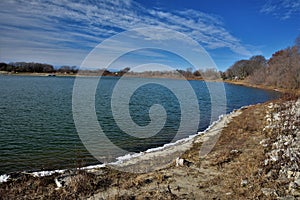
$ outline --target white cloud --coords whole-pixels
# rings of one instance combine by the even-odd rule
[[[60,55],[62,55],[61,59],[65,57],[62,49],[67,52],[79,52],[74,54],[78,57],[78,53],[90,50],[100,42],[106,38],[125,30],[140,27],[153,26],[171,29],[178,31],[191,37],[205,47],[209,49],[222,48],[228,48],[237,54],[249,56],[251,53],[242,42],[227,31],[220,17],[193,10],[187,10],[171,11],[148,9],[136,2],[129,0],[107,1],[109,0],[96,0],[92,2],[87,1],[57,0],[50,1],[46,0],[34,0],[29,2],[20,0],[14,0],[10,1],[1,1],[0,6],[1,10],[0,14],[1,36],[0,45],[3,52],[11,52],[11,55],[0,53],[0,59],[13,59],[14,56],[18,57],[30,56],[24,49],[33,49],[44,49],[45,53],[49,49],[53,55],[53,49],[57,48]],[[153,35],[159,39],[165,39],[157,33]],[[45,61],[47,61],[47,54],[43,54]],[[38,56],[34,54],[30,57],[33,59]],[[13,53],[15,48],[19,50]],[[70,57],[70,53],[65,55]],[[81,63],[74,63],[78,65]]]
[[[270,14],[282,20],[285,20],[290,18],[295,15],[300,13],[300,0],[268,0],[263,6],[260,11],[261,13]]]

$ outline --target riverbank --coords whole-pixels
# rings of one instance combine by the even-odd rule
[[[231,84],[244,86],[249,87],[257,88],[259,89],[272,90],[277,91],[283,93],[287,93],[291,94],[291,93],[296,95],[300,95],[300,89],[296,90],[291,90],[282,88],[278,88],[271,86],[261,85],[251,84],[249,81],[245,80],[226,80],[223,82]]]
[[[11,175],[7,182],[0,184],[0,196],[4,199],[14,199],[18,198],[29,199],[39,198],[50,199],[72,199],[76,198],[85,199],[242,199],[250,198],[269,199],[277,199],[284,198],[295,199],[300,197],[299,183],[300,179],[299,162],[299,126],[300,100],[282,99],[246,107],[226,116],[205,133],[171,147],[169,152],[165,150],[149,153],[123,163],[123,167],[131,169],[138,163],[142,163],[141,167],[150,166],[148,162],[140,162],[146,160],[157,163],[159,167],[142,173],[125,172],[109,167],[70,171],[69,170],[43,177],[37,177],[27,174],[19,174]],[[200,156],[199,152],[205,141],[217,133],[221,133],[220,137],[211,152],[206,156]],[[174,159],[168,161],[162,165],[160,161],[170,157],[170,151],[180,153],[177,165]]]

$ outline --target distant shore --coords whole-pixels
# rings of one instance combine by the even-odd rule
[[[55,76],[66,76],[66,77],[70,76],[74,77],[78,74],[73,74],[57,73],[37,73],[27,72],[29,73],[25,72],[13,73],[4,71],[0,71],[0,75],[5,75],[20,76],[38,76],[42,77]]]
[[[62,73],[58,72],[54,73],[39,73],[25,72],[11,73],[13,72],[0,71],[0,75],[4,75],[21,76],[37,76],[46,77],[50,76],[67,77],[99,77],[103,75],[100,73],[94,72],[96,73],[80,73],[82,72],[76,73]],[[195,77],[190,77],[178,76],[180,75],[175,76],[161,75],[163,76],[155,75],[151,76],[142,74],[129,74],[131,73],[125,75],[128,77],[139,78],[162,78],[171,79],[190,80],[204,80],[203,78]],[[120,77],[119,75],[115,74],[110,74],[108,75],[103,76],[105,77]]]
[[[185,80],[194,80],[212,82],[222,82],[231,84],[244,86],[249,87],[257,88],[259,89],[272,90],[283,93],[292,93],[298,95],[300,95],[300,89],[296,90],[285,89],[283,88],[278,88],[271,86],[261,85],[251,84],[249,81],[245,80],[220,80],[222,79],[214,80],[206,80],[202,78],[192,77],[178,77],[158,76],[154,76],[134,75],[128,75],[128,77],[145,78],[161,78]],[[23,76],[37,76],[46,77],[50,76],[65,77],[82,77],[86,76],[89,77],[99,77],[100,75],[96,73],[78,73],[73,74],[67,73],[58,73],[60,72],[52,73],[23,73],[25,72],[19,73],[14,73],[2,71],[0,71],[0,75],[4,75]],[[106,77],[117,77],[119,76],[109,75]]]

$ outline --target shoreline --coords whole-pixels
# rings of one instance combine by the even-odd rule
[[[68,74],[56,72],[57,73],[42,73],[22,72],[16,73],[6,72],[0,71],[0,75],[9,76],[23,76],[42,77],[102,77],[102,76],[102,75],[98,75],[98,73],[82,73]],[[165,79],[184,80],[198,80],[202,81],[204,80],[203,78],[191,77],[187,77],[181,76],[183,77],[169,76],[155,76],[157,75],[151,76],[146,75],[140,74],[142,75],[131,74],[125,75],[125,77],[132,78],[160,78]],[[103,76],[104,77],[122,77],[119,75],[110,74],[112,75],[107,75]]]
[[[248,87],[260,89],[266,90],[270,90],[282,93],[282,94],[286,93],[291,94],[300,95],[300,89],[294,90],[290,89],[278,88],[272,86],[258,85],[250,84],[249,82],[242,80],[235,80],[237,81],[229,80],[225,80],[222,82],[230,84],[243,86]]]
[[[148,79],[155,78],[167,79],[182,80],[196,81],[213,82],[220,82],[230,84],[237,85],[254,88],[266,90],[270,90],[278,92],[283,93],[293,94],[300,95],[300,89],[290,89],[278,88],[273,86],[259,85],[252,84],[247,81],[243,80],[207,80],[202,78],[192,77],[181,77],[183,78],[178,77],[174,77],[170,76],[171,77],[165,76],[167,77],[161,76],[163,77],[157,76],[147,76],[139,75],[141,76],[135,75],[129,75],[126,77],[131,78],[150,78]],[[18,73],[2,72],[0,75],[9,76],[22,76],[43,77],[50,77],[54,75],[54,77],[101,77],[101,76],[94,74],[79,74],[81,73],[74,74],[54,73],[27,73],[21,72],[23,73]],[[106,76],[103,77],[119,77],[121,76],[108,75]]]
[[[286,166],[282,171],[289,177],[280,182],[272,173],[278,173],[276,160],[272,160],[273,153],[279,151],[270,149],[273,145],[274,140],[269,137],[281,138],[281,133],[275,130],[279,135],[269,133],[270,129],[268,114],[274,109],[288,104],[296,106],[300,115],[300,99],[294,103],[281,99],[276,99],[267,102],[243,107],[223,116],[207,130],[179,144],[170,147],[170,151],[177,152],[178,146],[183,147],[180,155],[174,160],[175,156],[166,163],[161,162],[164,157],[171,157],[169,152],[162,150],[141,154],[143,163],[138,156],[120,164],[122,171],[110,166],[101,166],[72,171],[68,170],[61,173],[55,173],[49,176],[37,177],[28,174],[16,175],[6,182],[0,184],[0,193],[4,198],[21,197],[25,196],[29,199],[39,198],[54,199],[121,199],[143,199],[147,198],[162,199],[234,199],[252,197],[252,198],[267,199],[275,197],[300,197],[300,191],[289,186],[297,183],[297,176],[288,175],[293,168]],[[215,137],[218,133],[222,134],[209,154],[202,157],[199,153],[205,142]],[[155,164],[153,170],[147,170],[140,173],[134,167],[137,162],[141,162],[140,169],[150,165],[147,160]],[[296,145],[297,139],[290,138],[291,144]],[[300,173],[299,169],[294,169],[296,174]],[[274,186],[274,181],[279,182]],[[134,170],[126,170],[126,167]],[[272,165],[265,165],[272,162]],[[280,159],[278,165],[280,166]]]
[[[138,168],[143,168],[150,163],[152,158],[157,157],[169,157],[170,154],[176,154],[172,158],[168,158],[162,166],[165,167],[186,151],[191,148],[191,145],[196,141],[205,140],[209,137],[220,132],[232,118],[239,115],[242,110],[253,105],[248,105],[234,110],[227,114],[223,114],[219,116],[218,120],[215,121],[204,130],[197,133],[170,143],[165,144],[162,146],[148,149],[142,152],[124,155],[116,158],[116,161],[112,162],[113,163],[88,165],[83,167],[77,168],[55,169],[49,170],[27,171],[19,171],[2,174],[0,174],[0,184],[9,181],[11,174],[25,174],[30,175],[34,177],[39,177],[50,176],[54,174],[62,174],[69,171],[84,170],[90,171],[101,169],[107,167],[111,167],[117,169],[124,170],[130,172],[138,172],[136,168],[127,170],[128,166],[136,165],[140,162],[145,163],[141,166],[138,166]],[[163,167],[152,166],[155,168],[149,168],[145,171],[150,171],[157,170]],[[143,171],[139,173],[144,173],[143,169],[138,169]],[[200,139],[203,137],[205,139]]]
[[[191,148],[194,143],[198,143],[207,141],[211,138],[215,137],[220,134],[222,130],[232,119],[240,114],[243,109],[245,109],[251,105],[243,106],[242,108],[234,110],[230,113],[219,116],[218,120],[214,121],[208,128],[203,131],[197,133],[186,138],[181,139],[172,143],[165,144],[164,146],[155,148],[149,149],[144,152],[138,153],[127,159],[126,160],[127,155],[124,155],[125,159],[121,158],[120,162],[113,163],[112,166],[123,171],[127,171],[133,173],[143,173],[151,171],[159,170],[168,166],[168,165],[176,160],[176,158],[180,158],[182,154]],[[136,165],[134,168],[128,170],[127,168],[133,166]],[[160,162],[153,163],[153,159]],[[147,170],[143,169],[147,168]]]

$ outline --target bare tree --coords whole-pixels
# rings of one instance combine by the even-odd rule
[[[266,66],[267,61],[266,60],[263,56],[259,55],[251,57],[249,60],[240,60],[234,63],[225,73],[228,79],[244,79],[250,75],[251,75],[256,71]]]
[[[295,42],[295,46],[297,49],[299,54],[300,52],[300,34],[296,37]]]
[[[286,49],[278,51],[272,55],[267,64],[267,67],[257,70],[253,75],[249,77],[251,83],[258,84],[262,84],[279,88],[292,89],[300,89],[300,55],[298,47],[294,46],[295,47],[290,47]]]

